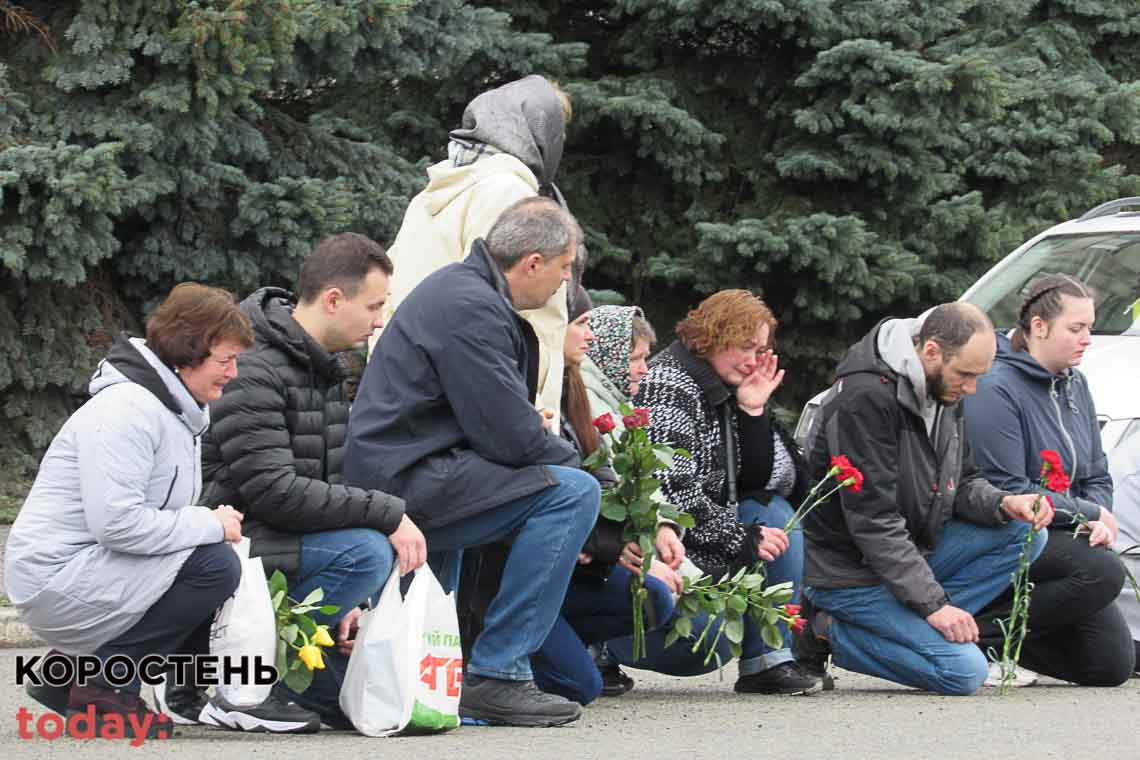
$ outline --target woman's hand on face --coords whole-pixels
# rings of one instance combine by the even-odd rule
[[[233,543],[238,543],[242,540],[241,526],[243,518],[243,514],[229,505],[221,505],[212,511],[214,516],[223,527],[224,535],[224,540]]]
[[[736,394],[738,406],[747,413],[754,415],[762,414],[771,395],[779,386],[784,378],[785,370],[778,368],[778,356],[770,351],[766,351],[758,357],[756,369],[741,382],[737,389]]]

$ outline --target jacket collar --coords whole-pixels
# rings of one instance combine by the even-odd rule
[[[472,269],[494,289],[504,300],[509,307],[514,310],[508,284],[502,271],[492,257],[484,240],[480,238],[475,240],[472,244],[471,252],[462,264]]]
[[[700,387],[705,397],[713,407],[718,407],[732,399],[734,392],[733,388],[723,381],[708,361],[695,355],[679,340],[675,340],[666,351],[675,358],[697,383]]]

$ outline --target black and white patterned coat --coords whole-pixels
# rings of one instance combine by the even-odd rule
[[[723,406],[729,405],[737,462],[743,462],[734,389],[723,382],[709,363],[693,354],[678,341],[654,358],[649,374],[641,382],[635,404],[651,409],[651,423],[647,430],[651,441],[687,450],[691,458],[675,457],[671,468],[654,472],[661,481],[663,498],[694,517],[695,525],[683,535],[687,556],[702,569],[727,567],[737,559],[747,537],[733,505],[728,504],[725,436],[722,422]],[[806,481],[801,457],[788,436],[772,422],[778,458],[786,454],[795,470],[794,488],[786,495],[796,503]]]

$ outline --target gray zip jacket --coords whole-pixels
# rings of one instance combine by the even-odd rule
[[[28,626],[51,646],[72,654],[86,654],[130,629],[170,587],[184,562],[196,546],[223,541],[223,527],[207,507],[193,506],[201,490],[200,436],[209,423],[208,410],[197,403],[176,375],[153,354],[141,339],[120,336],[90,382],[91,399],[70,417],[50,445],[31,490],[10,532],[6,552],[7,593]]]

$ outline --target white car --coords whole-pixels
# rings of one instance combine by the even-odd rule
[[[1103,203],[1077,219],[1054,226],[1029,240],[989,270],[959,298],[976,304],[985,310],[999,330],[1015,328],[1018,311],[1030,283],[1045,273],[1066,273],[1083,281],[1094,293],[1096,313],[1092,342],[1079,368],[1086,375],[1101,424],[1102,443],[1107,454],[1126,437],[1140,432],[1140,389],[1132,383],[1140,383],[1140,196]],[[800,417],[795,436],[801,447],[823,393],[809,400]]]

